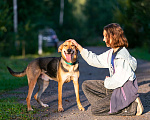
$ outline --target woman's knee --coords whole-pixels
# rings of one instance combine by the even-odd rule
[[[86,90],[86,88],[90,88],[93,89],[98,86],[100,87],[98,88],[100,88],[104,87],[103,82],[104,81],[98,80],[85,80],[82,84],[82,90]],[[95,86],[95,87],[94,88],[94,86]]]
[[[82,85],[82,90],[85,90],[86,86],[87,88],[88,80],[87,80],[83,82]]]

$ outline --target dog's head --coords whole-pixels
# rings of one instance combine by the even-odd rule
[[[76,62],[77,58],[77,55],[78,51],[75,45],[70,41],[65,41],[64,43],[59,46],[58,51],[59,53],[60,51],[62,56],[68,63],[72,63]]]

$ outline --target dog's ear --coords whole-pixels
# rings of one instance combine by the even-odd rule
[[[63,48],[63,44],[61,44],[58,49],[58,52],[61,52]]]

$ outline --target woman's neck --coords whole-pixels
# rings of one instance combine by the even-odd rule
[[[118,48],[113,48],[113,53],[114,53],[121,47],[116,47]]]

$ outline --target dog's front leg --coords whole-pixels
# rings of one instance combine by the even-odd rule
[[[59,112],[63,112],[64,110],[62,106],[62,90],[63,84],[61,80],[59,80],[58,83],[58,110]]]
[[[83,111],[86,110],[82,107],[79,96],[79,85],[78,80],[73,80],[74,86],[76,97],[76,99],[79,110]]]

